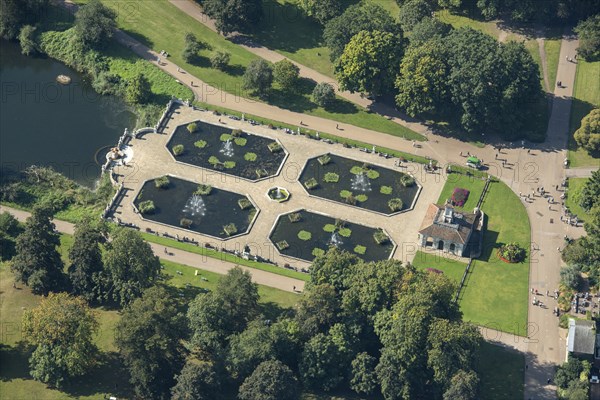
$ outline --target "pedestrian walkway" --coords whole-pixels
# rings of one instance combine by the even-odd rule
[[[195,268],[223,275],[238,265],[233,263],[206,257],[202,255],[181,250],[152,243],[149,243],[155,254],[163,259]],[[243,266],[238,266],[252,275],[252,281],[258,284],[290,292],[302,292],[304,289],[304,281],[279,275],[265,271]],[[14,215],[19,221],[23,222],[32,214],[28,212],[0,205],[0,213],[6,211]],[[74,224],[64,221],[55,219],[53,222],[59,232],[71,235],[74,235]],[[170,255],[164,257],[165,248]]]

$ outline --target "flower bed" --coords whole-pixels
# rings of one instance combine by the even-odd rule
[[[469,190],[468,190],[461,188],[455,188],[452,194],[451,198],[452,204],[458,207],[463,207],[466,202],[468,198],[470,193]]]
[[[509,243],[502,246],[498,249],[498,255],[501,260],[508,263],[516,263],[520,262],[524,260],[526,255],[526,251],[516,243]]]

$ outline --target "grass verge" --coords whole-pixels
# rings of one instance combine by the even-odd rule
[[[524,387],[524,370],[525,360],[523,354],[498,346],[485,342],[481,347],[478,359],[477,371],[480,379],[479,395],[479,399],[484,400],[522,399]]]
[[[577,215],[578,219],[584,221],[588,215],[585,211],[579,204],[580,194],[583,187],[590,178],[568,178],[568,195],[565,202],[566,207],[574,214]]]

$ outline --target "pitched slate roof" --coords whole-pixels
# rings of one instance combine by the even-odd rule
[[[419,233],[424,236],[437,238],[455,243],[460,243],[465,244],[468,242],[470,233],[479,214],[473,213],[458,213],[453,211],[452,223],[445,222],[445,206],[440,206],[436,204],[430,204],[423,221]]]
[[[595,342],[596,338],[595,321],[577,320],[571,318],[569,321],[569,329],[567,341],[567,347],[569,352],[594,355],[595,350]]]

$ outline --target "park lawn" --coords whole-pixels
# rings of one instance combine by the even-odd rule
[[[484,342],[480,349],[478,363],[476,369],[480,378],[479,395],[479,400],[493,400],[522,399],[524,387],[524,368],[525,362],[524,355],[506,348],[485,342]]]
[[[506,264],[497,257],[497,249],[502,243],[515,242],[530,252],[530,225],[526,210],[518,197],[502,182],[490,183],[490,188],[481,207],[487,218],[481,258],[474,261],[459,300],[464,319],[480,325],[521,335],[524,333],[527,321],[529,266],[529,253],[523,262],[516,264]]]
[[[418,270],[424,270],[427,268],[432,268],[440,270],[449,278],[458,284],[461,280],[467,264],[450,258],[441,257],[438,253],[434,254],[418,251],[413,259],[412,263]]]
[[[369,2],[376,4],[380,6],[384,9],[388,11],[393,18],[397,20],[399,16],[400,8],[397,1],[385,0],[369,0]]]
[[[483,32],[498,39],[500,35],[500,30],[494,21],[480,21],[464,16],[452,13],[452,12],[446,9],[435,11],[435,17],[441,21],[450,24],[453,28],[458,29],[464,27],[469,27]]]
[[[168,60],[182,67],[191,74],[199,78],[209,85],[236,96],[251,98],[256,101],[262,100],[242,90],[242,76],[249,63],[258,57],[221,36],[178,9],[166,0],[158,0],[145,2],[125,3],[119,0],[103,0],[103,3],[118,13],[117,26],[155,51],[166,50],[170,55]],[[296,112],[317,116],[409,139],[424,140],[423,136],[379,115],[370,113],[366,110],[350,102],[340,98],[328,109],[320,108],[310,100],[312,89],[316,83],[305,79],[298,88],[286,93],[273,87],[267,98],[271,104]],[[198,60],[193,64],[185,63],[181,56],[184,46],[184,37],[189,31],[207,45],[199,53]],[[211,67],[209,58],[215,51],[225,51],[231,54],[230,66],[225,72]],[[88,0],[78,0],[78,3],[84,3]]]
[[[581,191],[589,178],[568,178],[568,195],[565,202],[566,207],[574,214],[577,215],[579,220],[585,221],[587,214],[585,210],[579,205],[579,198]]]
[[[560,37],[556,38],[551,38],[544,40],[544,45],[546,57],[546,61],[549,84],[552,86],[548,89],[549,93],[554,91],[554,85],[556,84],[556,80],[558,64],[560,55],[561,41]]]
[[[485,186],[485,180],[471,176],[459,174],[449,174],[438,200],[437,203],[441,205],[445,204],[447,199],[450,199],[455,188],[461,188],[469,190],[470,192],[466,202],[462,208],[456,207],[457,210],[462,210],[472,212],[476,206]]]
[[[586,150],[578,146],[574,139],[573,134],[581,126],[581,119],[587,115],[592,109],[600,106],[600,81],[598,78],[600,75],[600,61],[590,63],[580,59],[578,62],[570,121],[570,134],[568,146],[569,151],[568,156],[570,163],[570,167],[596,166],[600,166],[600,154],[591,154]]]
[[[173,239],[166,238],[143,232],[141,232],[142,237],[147,241],[197,254],[204,255],[209,258],[212,258],[245,266],[258,269],[280,275],[305,281],[309,281],[310,275],[269,264],[243,259],[232,254],[220,252],[220,251],[177,241]]]

